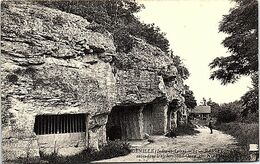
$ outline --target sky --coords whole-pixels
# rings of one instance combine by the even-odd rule
[[[227,0],[137,0],[138,3],[144,4],[145,9],[135,15],[143,22],[148,23],[155,23],[156,26],[160,27],[161,31],[166,33],[166,37],[170,43],[170,47],[174,52],[174,54],[180,56],[191,74],[188,80],[185,80],[185,84],[189,85],[191,90],[193,91],[198,104],[201,102],[203,97],[212,99],[212,101],[219,103],[226,103],[239,100],[242,95],[248,91],[251,86],[251,81],[249,77],[242,77],[239,81],[234,84],[229,84],[225,86],[221,85],[220,81],[216,80],[211,80],[209,79],[211,71],[208,66],[211,61],[216,57],[225,56],[229,56],[230,54],[226,48],[221,43],[227,35],[219,32],[218,31],[219,22],[222,20],[222,16],[229,13],[229,9],[235,5],[234,3]]]

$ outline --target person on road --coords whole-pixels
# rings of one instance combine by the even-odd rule
[[[212,118],[210,118],[209,125],[210,130],[210,134],[213,134],[213,122]]]

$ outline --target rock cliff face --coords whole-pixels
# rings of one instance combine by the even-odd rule
[[[3,155],[5,160],[11,160],[20,157],[39,157],[39,151],[48,152],[56,149],[63,150],[63,154],[83,150],[86,146],[96,148],[106,142],[106,127],[108,115],[114,106],[145,105],[154,102],[168,104],[176,99],[182,106],[183,100],[181,94],[183,90],[181,81],[176,85],[177,71],[172,62],[161,50],[148,44],[142,40],[135,38],[136,42],[130,53],[116,53],[113,38],[108,32],[101,33],[93,31],[93,25],[81,17],[52,9],[27,3],[12,3],[4,2],[2,6],[1,25],[2,29],[1,38],[1,65],[2,75],[1,86],[2,92],[1,96],[2,110],[2,133]],[[35,132],[35,117],[39,115],[51,115],[74,114],[82,113],[86,115],[86,129],[85,144],[73,148],[69,145],[41,146],[47,143],[39,143],[39,137]]]
[[[120,53],[115,56],[115,62],[114,64],[117,70],[115,75],[117,82],[117,103],[128,103],[139,104],[144,103],[148,103],[158,98],[164,98],[169,100],[167,101],[172,101],[172,97],[171,93],[166,91],[166,86],[163,79],[171,78],[175,79],[177,75],[177,71],[172,62],[160,49],[152,46],[139,39],[136,39],[136,42],[131,52],[127,53]]]

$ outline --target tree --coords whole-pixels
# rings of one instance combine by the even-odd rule
[[[256,84],[253,80],[258,79],[258,0],[234,0],[237,4],[235,7],[231,9],[229,15],[224,15],[223,19],[220,24],[219,31],[230,35],[224,39],[222,43],[225,47],[227,47],[231,55],[226,57],[217,57],[209,64],[210,68],[215,70],[211,74],[210,79],[216,79],[220,80],[223,85],[236,82],[243,75],[247,76],[251,76],[253,83],[253,87],[240,99],[243,103],[244,108],[243,115],[247,115],[248,111],[256,112],[259,106],[258,102],[258,81]]]
[[[257,112],[259,108],[259,94],[258,83],[259,79],[257,78],[259,78],[257,74],[256,74],[252,76],[252,83],[253,87],[246,93],[241,97],[241,101],[244,107],[244,109],[242,113],[242,114],[244,117],[247,116],[247,115],[249,111],[253,113]]]
[[[213,101],[212,100],[210,97],[207,103],[207,105],[211,107],[211,116],[213,117],[217,117],[218,113],[220,110],[220,105],[217,103]]]
[[[211,73],[210,79],[216,79],[221,80],[222,84],[233,83],[237,81],[242,75],[250,76],[257,72],[258,72],[258,0],[234,0],[238,5],[229,11],[231,12],[227,15],[224,15],[223,19],[220,24],[219,31],[230,35],[224,39],[222,43],[225,47],[227,47],[231,55],[226,57],[218,57],[213,60],[209,65],[211,69],[217,68]]]
[[[193,90],[192,92],[189,88],[190,87],[186,85],[184,86],[185,90],[185,94],[183,94],[183,96],[185,99],[185,106],[186,104],[187,108],[192,109],[194,109],[195,105],[196,107],[197,105],[195,98],[193,94]]]
[[[240,101],[236,101],[229,103],[225,103],[221,105],[220,104],[220,108],[217,115],[217,122],[219,123],[223,123],[221,122],[226,123],[231,122],[239,119],[241,111],[243,110],[242,105]]]

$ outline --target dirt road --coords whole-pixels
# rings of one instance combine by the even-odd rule
[[[155,142],[154,143],[150,143],[144,146],[133,148],[132,152],[126,156],[120,157],[98,161],[95,162],[160,162],[201,162],[205,162],[213,158],[214,154],[223,149],[227,150],[236,147],[235,145],[236,141],[232,136],[228,135],[214,129],[212,135],[207,127],[198,127],[199,133],[195,135],[189,136],[179,136],[176,138],[168,138],[164,136],[152,136]]]

